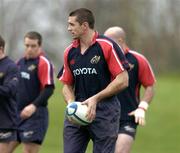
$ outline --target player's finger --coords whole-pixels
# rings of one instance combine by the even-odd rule
[[[94,107],[91,107],[88,115],[88,120],[91,121],[93,120],[95,116],[95,112],[93,108]]]
[[[137,116],[135,116],[135,123],[139,123],[140,118]]]
[[[145,124],[145,119],[144,118],[140,118],[139,121],[139,125],[144,126]]]
[[[85,105],[89,104],[85,101],[81,102],[82,105]]]
[[[90,118],[90,121],[93,121],[96,115],[96,113],[93,109],[92,114]]]
[[[88,120],[91,121],[93,117],[93,109],[91,108],[88,116]]]
[[[89,106],[87,110],[86,116],[88,119],[91,111],[91,107]]]
[[[21,112],[20,116],[22,119],[26,119],[27,118],[27,114],[25,112]]]
[[[145,119],[143,117],[141,120],[141,125],[144,126],[145,124]]]
[[[130,116],[131,116],[135,115],[135,111],[133,111],[127,114]]]
[[[140,125],[142,125],[142,118],[139,118],[138,123]]]

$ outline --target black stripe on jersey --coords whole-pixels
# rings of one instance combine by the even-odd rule
[[[62,66],[57,76],[58,80],[63,74],[64,66]]]

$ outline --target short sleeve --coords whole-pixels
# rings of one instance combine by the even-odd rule
[[[124,66],[123,68],[122,62],[119,57],[117,53],[118,52],[121,52],[120,47],[118,51],[117,50],[117,48],[114,48],[113,43],[108,40],[104,39],[97,39],[97,40],[101,47],[106,61],[108,65],[109,70],[112,76],[112,78],[114,78],[120,73],[124,71]],[[122,56],[124,56],[123,54]]]
[[[45,57],[44,56],[40,56],[38,67],[38,75],[41,85],[42,90],[46,85],[53,85],[54,83],[53,76],[54,72],[53,67],[49,60]]]
[[[66,84],[70,84],[69,85],[73,84],[74,81],[72,73],[69,67],[68,60],[68,54],[71,48],[72,47],[69,47],[65,50],[64,55],[64,64],[62,68],[60,70],[57,77],[58,77],[59,80]]]
[[[137,58],[139,67],[138,76],[139,79],[142,85],[146,87],[147,86],[149,86],[154,84],[156,80],[155,81],[155,76],[153,71],[147,59],[142,55],[136,52],[132,51],[130,52],[134,54],[133,55]]]

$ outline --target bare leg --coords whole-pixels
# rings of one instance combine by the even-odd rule
[[[8,153],[8,147],[9,143],[0,143],[0,147],[1,153]]]
[[[9,142],[9,148],[8,146],[9,152],[7,153],[13,153],[13,152],[17,147],[19,144],[19,142],[17,141],[13,141]]]
[[[12,142],[8,142],[0,143],[0,152],[3,153],[12,153],[15,148],[16,148],[19,143],[16,141],[10,141]]]
[[[119,134],[117,139],[116,144],[115,153],[130,153],[132,146],[132,145],[134,141],[134,139],[130,136],[126,134]]]
[[[23,153],[38,153],[40,148],[40,145],[33,143],[23,143]]]

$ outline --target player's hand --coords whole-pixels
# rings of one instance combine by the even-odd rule
[[[130,112],[128,115],[136,117],[135,118],[135,123],[139,123],[137,124],[144,126],[146,123],[145,117],[145,113],[148,108],[148,103],[144,101],[141,101],[138,106],[138,108],[134,111]]]
[[[88,116],[86,116],[89,121],[93,121],[94,120],[96,115],[96,111],[97,101],[95,97],[91,97],[89,98],[83,102],[82,103],[83,105],[87,105],[88,106],[87,115]]]
[[[128,115],[130,116],[134,116],[135,118],[135,123],[139,123],[137,124],[144,126],[146,121],[145,120],[145,110],[141,109],[142,108],[137,108],[136,110],[129,113]]]
[[[79,124],[75,121],[74,121],[72,117],[67,117],[68,121],[75,125],[79,125],[77,126],[81,125]]]
[[[21,111],[20,116],[22,119],[26,119],[32,116],[32,115],[36,110],[36,106],[34,104],[30,104],[28,105]]]
[[[66,102],[67,104],[67,105],[73,102],[75,101],[71,99],[70,99]]]

